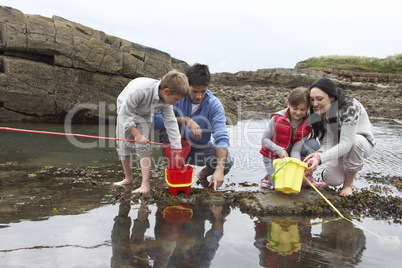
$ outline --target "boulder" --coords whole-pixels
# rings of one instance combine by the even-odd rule
[[[145,76],[158,79],[174,68],[183,71],[189,66],[185,62],[172,58],[168,53],[105,34],[105,33],[65,19],[55,16],[48,18],[37,15],[27,15],[13,8],[0,6],[0,121],[63,122],[68,115],[76,122],[107,119],[116,113],[114,104],[118,95],[128,82],[137,77]],[[102,109],[98,107],[111,107],[108,109]]]
[[[183,72],[190,66],[182,60],[172,58],[168,53],[115,37],[98,30],[55,16],[48,18],[36,15],[26,15],[16,9],[0,6],[0,121],[64,122],[68,120],[75,122],[112,122],[116,114],[116,98],[128,82],[135,78],[144,76],[159,79],[173,68]],[[278,68],[232,73],[218,73],[212,74],[210,89],[221,101],[225,107],[228,125],[243,119],[267,119],[269,114],[285,108],[287,96],[291,89],[301,86],[307,87],[316,80],[323,77],[331,78],[349,95],[358,99],[365,107],[372,118],[396,119],[391,123],[399,123],[402,118],[402,75],[361,70],[349,70],[329,68],[308,69],[299,64],[294,68]]]

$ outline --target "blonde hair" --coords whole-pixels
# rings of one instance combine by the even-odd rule
[[[187,96],[189,92],[189,85],[187,77],[185,74],[175,70],[172,70],[162,77],[160,84],[159,90],[162,90],[166,88],[169,88],[169,95],[174,95]]]

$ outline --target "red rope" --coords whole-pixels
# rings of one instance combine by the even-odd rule
[[[66,133],[53,132],[45,131],[30,130],[13,128],[7,127],[0,127],[0,130],[5,130],[12,131],[29,133],[42,134],[56,135],[63,136],[70,136],[87,138],[100,139],[109,140],[124,141],[135,142],[135,140],[129,139],[121,139],[117,138],[103,137],[87,135],[80,134]],[[163,145],[163,143],[160,143],[148,141],[148,143],[152,144]]]

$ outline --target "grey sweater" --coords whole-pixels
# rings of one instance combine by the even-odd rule
[[[177,120],[174,114],[172,105],[166,104],[163,100],[159,98],[158,89],[161,81],[149,78],[136,78],[129,83],[120,94],[117,99],[117,110],[119,121],[123,124],[125,131],[130,131],[131,128],[142,122],[152,123],[152,115],[156,113],[161,112],[164,124],[167,131],[172,148],[181,148],[181,138],[178,126]]]
[[[352,104],[345,108],[338,111],[338,128],[340,135],[338,144],[336,142],[338,133],[332,133],[328,123],[326,126],[327,131],[321,143],[320,150],[321,163],[325,163],[342,156],[348,153],[353,145],[356,134],[362,135],[375,146],[375,143],[373,133],[373,129],[366,111],[362,104],[355,99],[354,98]]]

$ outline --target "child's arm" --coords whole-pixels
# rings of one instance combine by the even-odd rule
[[[148,139],[139,132],[136,127],[132,127],[130,130],[130,132],[133,136],[136,143],[142,144],[146,144],[148,141]]]
[[[166,105],[161,109],[161,113],[163,120],[164,125],[170,141],[172,148],[180,149],[181,147],[181,138],[177,120],[175,114],[174,114],[172,105]]]
[[[268,125],[263,134],[261,141],[263,146],[272,151],[276,154],[280,156],[282,150],[285,150],[286,152],[286,148],[284,148],[275,144],[272,140],[272,138],[274,134],[274,128],[273,119],[271,119],[268,124]]]
[[[304,137],[299,141],[293,144],[292,149],[290,153],[290,157],[293,157],[299,160],[301,160],[301,152],[303,144],[308,140],[309,136],[310,135],[308,135]]]
[[[136,107],[142,103],[145,97],[144,93],[140,90],[134,90],[133,92],[127,93],[120,99],[120,95],[118,101],[120,100],[120,107],[118,110],[118,115],[120,120],[124,127],[125,131],[131,131],[131,128],[136,126],[136,122],[141,118],[136,112]],[[133,87],[134,86],[130,83],[123,91],[124,92],[129,86]]]
[[[179,125],[180,126],[187,125],[187,126],[191,131],[193,133],[193,137],[192,138],[196,140],[200,139],[202,135],[202,132],[200,127],[192,118],[188,117],[177,117],[177,121]]]

